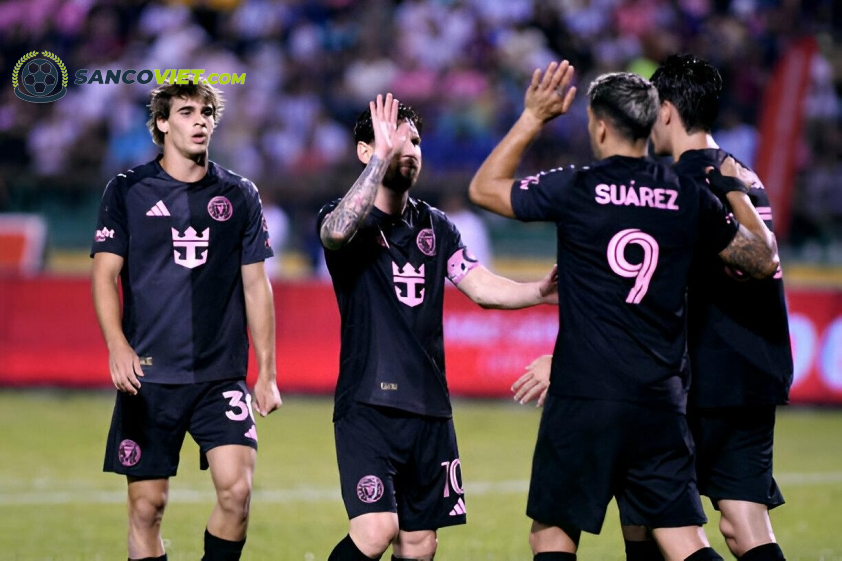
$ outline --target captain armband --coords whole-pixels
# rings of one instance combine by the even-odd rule
[[[458,285],[471,270],[479,266],[480,264],[475,256],[469,252],[468,248],[464,248],[454,253],[448,260],[447,267],[447,276],[454,285]]]

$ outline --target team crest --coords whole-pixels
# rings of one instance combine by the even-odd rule
[[[420,231],[416,240],[417,245],[421,252],[428,256],[432,256],[436,254],[435,241],[435,236],[433,230],[429,228],[425,228]]]
[[[379,477],[373,475],[369,475],[360,479],[357,485],[357,495],[360,500],[365,503],[375,503],[383,496],[384,490],[384,485]]]
[[[207,209],[210,215],[214,220],[222,222],[230,219],[233,213],[233,206],[227,198],[222,196],[217,196],[210,200]]]
[[[131,440],[126,439],[119,444],[118,451],[118,458],[121,464],[127,467],[135,466],[139,462],[141,455],[141,450],[138,444]]]

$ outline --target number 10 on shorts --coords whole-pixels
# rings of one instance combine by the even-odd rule
[[[443,495],[444,499],[449,497],[452,489],[453,493],[457,495],[462,495],[464,494],[461,482],[461,463],[459,458],[454,459],[456,460],[442,462],[441,465],[445,471],[445,482]]]

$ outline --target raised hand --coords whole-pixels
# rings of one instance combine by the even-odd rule
[[[574,67],[570,65],[568,61],[564,60],[560,63],[554,62],[550,63],[543,75],[541,69],[536,69],[533,73],[531,82],[525,94],[525,113],[529,113],[541,122],[546,122],[566,113],[570,108],[575,97],[576,87],[571,85],[574,73]]]
[[[405,122],[398,125],[397,121],[399,105],[399,101],[393,98],[392,93],[387,93],[384,99],[381,93],[377,95],[376,100],[370,102],[370,107],[374,137],[374,154],[382,160],[387,161],[393,156],[400,151],[408,135],[409,124]]]

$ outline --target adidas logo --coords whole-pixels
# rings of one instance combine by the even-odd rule
[[[159,200],[146,214],[146,216],[171,216],[169,211],[163,201]]]
[[[458,516],[466,514],[466,508],[463,499],[460,497],[457,501],[456,505],[455,505],[448,515],[452,516]]]

